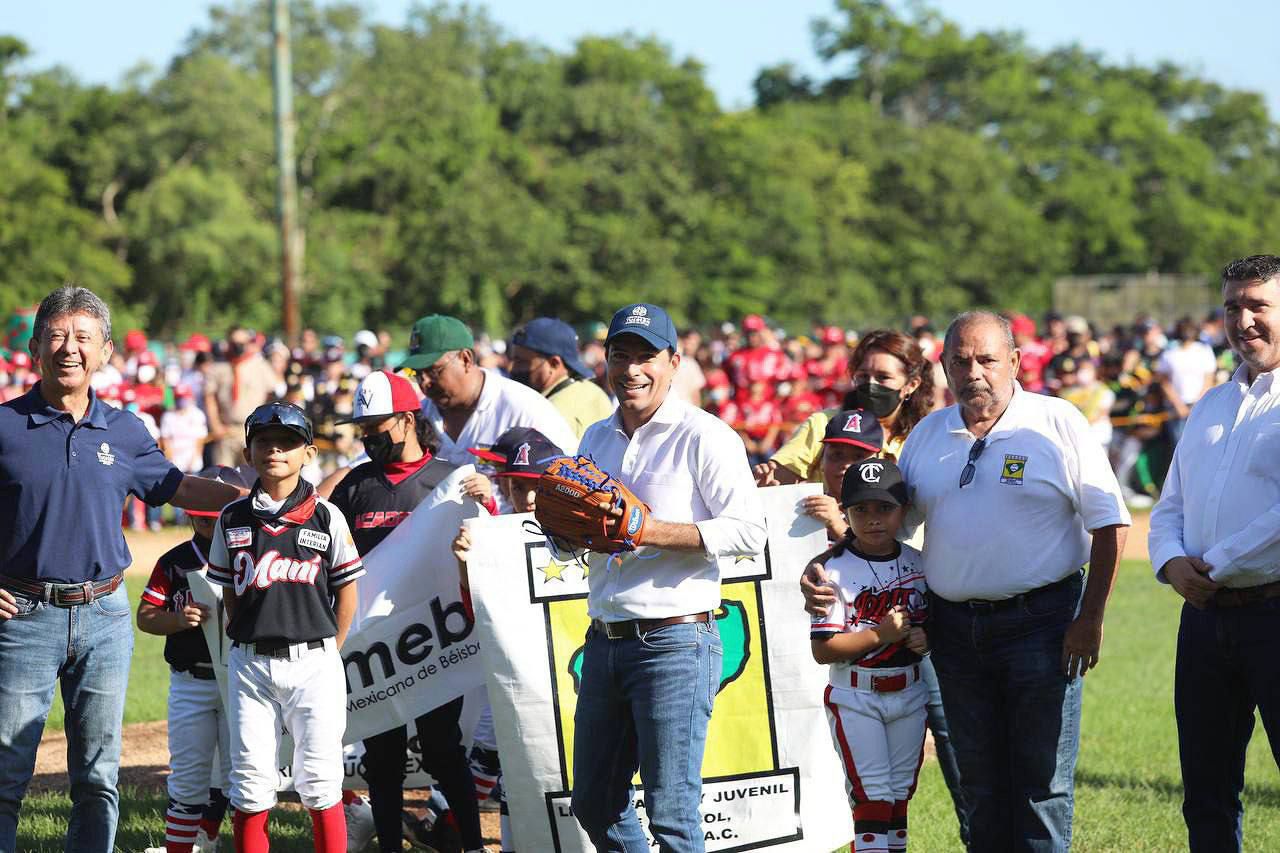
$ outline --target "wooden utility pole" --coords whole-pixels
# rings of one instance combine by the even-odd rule
[[[273,74],[275,142],[278,171],[277,192],[277,208],[281,245],[282,326],[285,338],[291,345],[299,342],[301,329],[299,299],[303,263],[301,234],[298,223],[297,190],[294,154],[295,118],[293,110],[292,95],[288,0],[272,0]]]

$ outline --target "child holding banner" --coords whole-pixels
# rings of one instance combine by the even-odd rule
[[[215,853],[227,803],[224,793],[230,768],[229,735],[226,713],[215,676],[210,651],[199,626],[214,613],[192,599],[186,575],[204,569],[219,512],[187,511],[193,534],[191,539],[167,551],[158,560],[142,594],[136,617],[140,631],[166,637],[164,656],[171,669],[167,719],[171,771],[167,781],[168,802],[165,817],[165,845],[147,849],[147,853]],[[247,489],[248,484],[233,467],[213,466],[197,474],[201,477]],[[217,787],[210,787],[216,753],[219,759]]]
[[[814,561],[823,564],[836,600],[827,616],[812,616],[811,643],[814,660],[830,665],[830,681],[824,696],[836,747],[845,769],[855,828],[852,851],[905,851],[907,847],[907,803],[915,789],[923,752],[928,688],[921,680],[920,663],[929,646],[922,625],[928,610],[920,552],[895,540],[908,504],[907,487],[896,464],[884,459],[868,459],[849,467],[843,478],[840,503],[850,530],[846,537]]]
[[[471,449],[476,456],[497,466],[495,477],[499,481],[507,503],[515,513],[533,512],[535,505],[537,481],[551,460],[564,454],[561,450],[535,428],[513,427],[501,435],[489,450]],[[510,821],[505,795],[501,786],[501,768],[493,729],[491,708],[486,704],[473,736],[472,771],[476,781],[477,796],[483,800],[494,794],[499,801],[501,818],[501,846],[504,853],[514,850],[510,830]],[[467,570],[467,558],[471,548],[470,531],[463,525],[453,543],[453,551],[458,562],[461,581],[469,604],[469,586]],[[477,475],[468,494],[484,503],[488,503],[487,478]]]

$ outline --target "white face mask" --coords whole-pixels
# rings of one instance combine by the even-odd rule
[[[137,377],[138,381],[145,384],[150,382],[156,377],[156,368],[151,365],[142,365],[137,368]]]

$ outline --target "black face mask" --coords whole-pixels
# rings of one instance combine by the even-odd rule
[[[403,454],[405,441],[393,442],[389,431],[383,431],[363,438],[363,446],[372,461],[383,467],[392,463],[399,461]]]
[[[876,418],[881,419],[888,417],[898,408],[901,402],[901,396],[899,391],[874,382],[868,382],[854,387],[851,392],[852,400],[854,407],[864,409],[872,413]]]

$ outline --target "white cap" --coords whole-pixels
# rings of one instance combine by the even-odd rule
[[[378,347],[378,339],[376,335],[373,331],[365,329],[356,332],[353,338],[353,345],[358,347],[362,345],[374,349]]]
[[[385,371],[374,371],[360,382],[357,388],[351,417],[337,422],[348,423],[368,418],[379,418],[402,412],[417,412],[421,409],[419,399],[412,383],[405,377]]]

